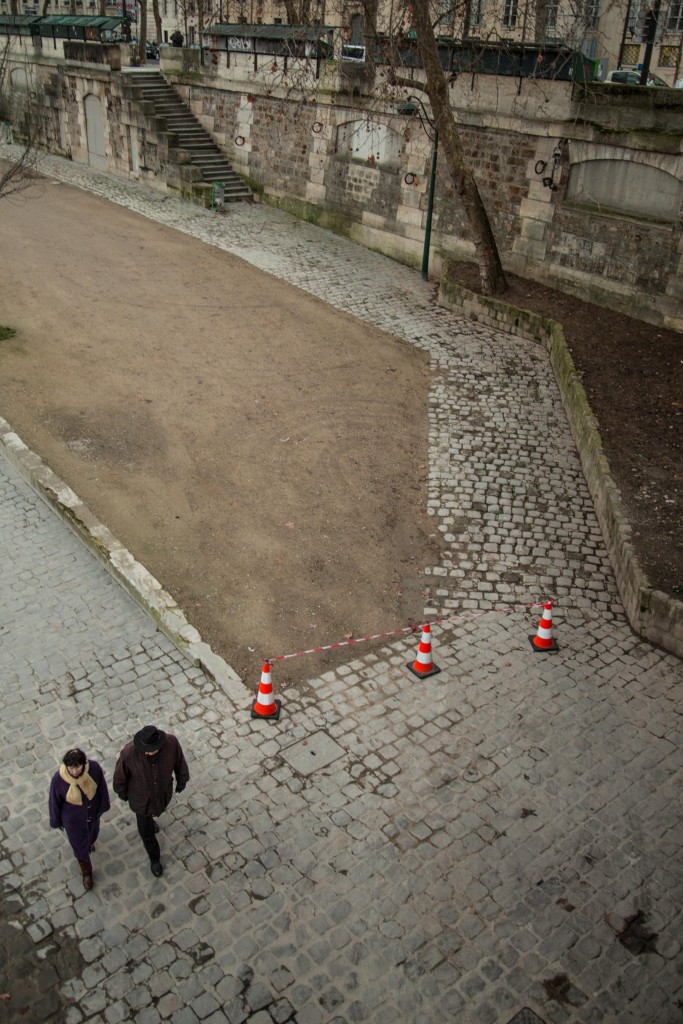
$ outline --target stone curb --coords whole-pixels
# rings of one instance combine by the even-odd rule
[[[196,628],[190,624],[182,610],[154,576],[128,551],[106,527],[96,519],[88,507],[21,439],[4,419],[0,418],[0,448],[30,486],[61,518],[122,587],[153,620],[158,627],[186,657],[219,685],[227,697],[242,707],[252,700],[253,695],[232,668],[204,642]]]
[[[604,452],[598,425],[570,353],[561,324],[549,318],[509,305],[501,300],[475,293],[453,280],[450,274],[451,261],[446,260],[442,274],[438,298],[439,305],[464,313],[470,318],[494,328],[543,345],[547,350],[578,451],[629,623],[638,635],[683,658],[683,602],[653,588],[639,563],[631,540],[632,528],[625,514],[621,496]]]

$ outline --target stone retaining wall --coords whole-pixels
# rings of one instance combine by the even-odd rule
[[[439,303],[447,308],[462,311],[471,318],[502,331],[542,344],[547,349],[601,528],[629,623],[637,634],[683,658],[683,602],[653,588],[639,564],[631,539],[632,529],[625,514],[619,490],[613,478],[603,448],[598,425],[573,362],[561,325],[553,320],[510,305],[498,299],[478,295],[455,281],[449,273],[450,265],[447,260],[440,280]]]

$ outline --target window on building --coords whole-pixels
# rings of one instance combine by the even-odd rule
[[[517,0],[505,0],[505,3],[503,15],[503,25],[508,28],[512,28],[516,26],[518,13],[518,5]]]
[[[600,9],[600,0],[588,0],[586,12],[587,14],[587,28],[598,28]]]
[[[680,47],[676,45],[662,45],[660,48],[658,65],[661,67],[677,67],[679,63],[679,55]]]
[[[672,2],[669,8],[668,16],[666,24],[668,32],[679,32],[683,31],[683,2]]]
[[[559,8],[559,0],[550,0],[547,6],[547,12],[546,29],[553,29],[557,27],[557,23]]]
[[[683,32],[683,2],[674,0],[674,1],[669,8],[669,14],[667,18],[667,32]]]
[[[640,44],[629,44],[624,46],[622,61],[622,65],[627,66],[635,66],[639,63],[640,49]]]
[[[482,24],[483,18],[484,0],[471,0],[470,13],[470,27],[474,26],[478,26]]]
[[[642,4],[642,0],[636,0],[632,2],[629,8],[628,23],[628,30],[634,31],[637,25],[639,18]]]

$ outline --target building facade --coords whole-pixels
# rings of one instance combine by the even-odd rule
[[[444,3],[439,34],[456,39],[466,38],[486,42],[536,43],[541,41],[569,46],[595,61],[597,77],[603,78],[609,70],[621,68],[637,71],[645,59],[646,12],[652,7],[650,0],[593,0],[576,5],[575,0],[539,0],[533,5],[526,0],[470,0],[465,5]],[[0,0],[0,14],[122,14],[124,1],[132,23],[132,33],[135,38],[141,2],[147,2],[147,37],[168,45],[174,31],[181,31],[186,46],[199,46],[201,34],[215,24],[291,24],[299,21],[343,30],[348,41],[362,46],[366,30],[361,4],[339,0],[155,0],[118,0],[114,3],[102,0]],[[683,37],[683,0],[661,3],[649,69],[671,87],[682,77],[681,60]],[[385,0],[378,7],[377,28],[382,34],[410,33],[409,4]],[[160,19],[161,31],[157,31],[155,12]]]

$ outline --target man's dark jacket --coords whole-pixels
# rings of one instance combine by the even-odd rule
[[[170,802],[173,792],[173,777],[174,773],[178,792],[184,788],[189,780],[189,770],[180,744],[174,735],[166,734],[162,747],[153,757],[136,750],[132,741],[127,744],[120,753],[113,776],[113,789],[120,798],[127,801],[134,813],[148,817],[156,817],[164,811]]]

